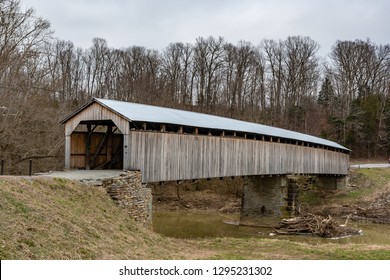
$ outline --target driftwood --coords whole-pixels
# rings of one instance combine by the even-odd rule
[[[327,238],[332,238],[343,237],[353,235],[357,235],[361,234],[361,230],[347,227],[348,219],[344,225],[339,225],[331,216],[325,217],[318,215],[309,214],[307,215],[288,219],[284,219],[280,222],[280,226],[274,229],[274,233],[278,235],[312,235]]]
[[[390,192],[386,192],[388,193],[383,193],[378,196],[367,208],[358,207],[354,210],[352,214],[351,219],[355,220],[359,220],[382,224],[390,224]]]

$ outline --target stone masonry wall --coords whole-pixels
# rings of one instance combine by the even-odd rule
[[[275,217],[284,217],[287,204],[287,192],[288,184],[285,176],[275,177],[249,176],[244,179],[244,187],[241,208],[240,224],[245,225],[255,225],[272,226],[276,221]]]
[[[152,228],[152,194],[151,189],[141,182],[141,171],[126,171],[118,177],[103,180],[103,185],[113,200],[117,203],[119,207],[127,211],[130,216],[136,221],[140,223],[147,228]]]

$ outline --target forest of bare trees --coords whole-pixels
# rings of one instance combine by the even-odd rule
[[[350,148],[354,157],[375,157],[385,159],[390,153],[390,45],[378,45],[368,40],[336,41],[328,57],[318,56],[320,45],[309,37],[292,36],[282,40],[263,39],[255,45],[245,40],[233,45],[221,37],[196,38],[195,43],[172,43],[160,51],[134,45],[124,49],[110,48],[103,38],[94,38],[89,49],[81,49],[68,42],[55,39],[49,22],[36,16],[32,9],[22,10],[19,0],[0,0],[0,158],[6,159],[8,172],[13,173],[23,172],[27,159],[36,159],[35,171],[61,168],[63,164],[63,128],[58,121],[93,96],[170,107],[220,115],[294,130],[330,139]]]

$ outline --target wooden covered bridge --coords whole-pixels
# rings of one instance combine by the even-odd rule
[[[141,170],[142,183],[241,176],[258,177],[276,177],[291,174],[304,174],[317,175],[321,178],[325,178],[325,184],[339,185],[340,180],[344,183],[349,167],[349,156],[350,150],[332,141],[288,130],[221,117],[187,111],[166,108],[112,100],[94,98],[62,121],[65,126],[65,169],[106,169]],[[266,182],[256,182],[252,185],[267,185],[266,189],[261,189],[262,194],[273,185],[283,185],[280,181],[270,182],[268,178]],[[261,199],[252,191],[246,191],[247,197]],[[250,201],[248,208],[257,208]],[[273,200],[264,196],[271,204]]]
[[[143,183],[153,182],[234,176],[300,174],[316,174],[346,176],[349,166],[349,150],[335,142],[304,134],[268,126],[209,115],[186,111],[119,101],[95,98],[61,121],[65,126],[65,169],[87,169],[104,168],[141,170]]]

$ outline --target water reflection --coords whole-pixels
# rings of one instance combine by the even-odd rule
[[[153,219],[153,225],[154,231],[166,236],[177,238],[189,239],[213,237],[228,237],[243,238],[247,237],[270,238],[287,239],[287,240],[303,242],[312,244],[333,243],[346,244],[350,243],[373,244],[390,244],[390,225],[383,225],[364,223],[349,223],[349,226],[355,227],[363,230],[363,235],[359,236],[354,236],[338,239],[327,239],[309,236],[280,236],[272,237],[268,234],[272,232],[272,228],[266,227],[251,227],[238,225],[239,216],[233,215],[228,215],[216,213],[170,212],[155,212]]]

